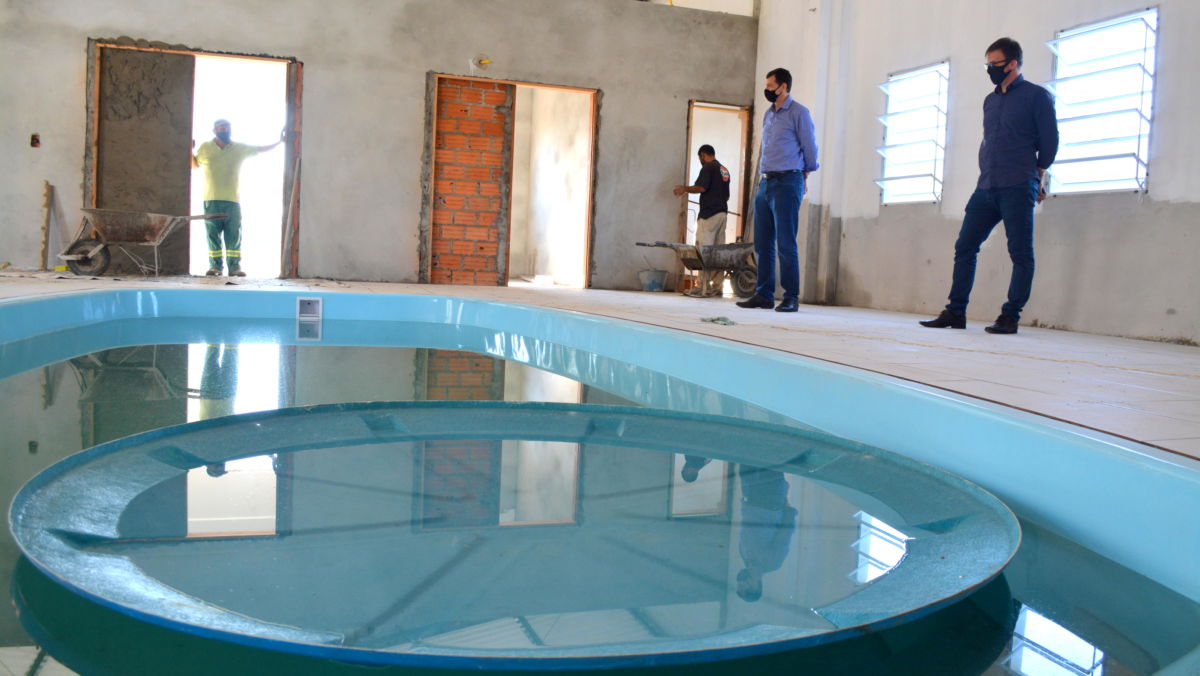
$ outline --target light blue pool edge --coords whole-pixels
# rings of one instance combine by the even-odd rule
[[[1200,601],[1200,577],[1193,572],[1200,561],[1200,526],[1192,516],[1200,511],[1200,464],[1160,457],[1137,443],[886,376],[805,357],[689,333],[567,311],[481,300],[421,295],[226,289],[140,289],[84,292],[0,300],[0,344],[103,321],[144,318],[295,318],[296,297],[322,297],[325,319],[371,320],[376,319],[471,325],[547,341],[646,366],[802,420],[833,434],[891,450],[950,471],[987,488],[1023,515],[1194,600]]]

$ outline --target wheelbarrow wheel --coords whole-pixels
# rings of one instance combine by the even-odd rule
[[[754,295],[757,284],[757,271],[755,267],[749,266],[742,266],[734,271],[732,278],[732,282],[733,290],[736,296],[742,298],[748,298]]]
[[[90,256],[84,255],[102,244],[99,240],[91,239],[83,239],[75,242],[67,250],[67,255],[81,255],[81,258],[66,260],[67,267],[76,275],[89,276],[102,274],[110,264],[111,256],[107,247],[102,247]]]

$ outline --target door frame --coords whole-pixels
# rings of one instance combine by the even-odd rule
[[[439,83],[443,78],[568,91],[589,94],[591,99],[589,107],[589,127],[592,133],[592,141],[589,148],[588,164],[591,176],[589,182],[586,229],[583,249],[584,288],[591,288],[592,276],[591,254],[594,238],[595,200],[599,135],[599,112],[601,93],[599,89],[507,79],[460,75],[430,71],[427,83],[425,145],[423,157],[421,212],[419,216],[419,283],[430,283],[432,267],[432,217],[436,171],[433,152],[436,146],[438,94]],[[511,196],[514,155],[510,153],[508,160],[509,190]],[[510,241],[505,250],[505,285],[509,280],[509,267],[506,263],[512,246]],[[511,231],[511,197],[508,201],[508,213],[505,222]]]
[[[97,204],[97,182],[99,138],[100,82],[100,62],[102,49],[111,49],[197,56],[219,56],[287,63],[286,97],[288,110],[286,127],[288,135],[285,145],[285,167],[283,199],[283,218],[281,244],[281,278],[294,278],[298,275],[300,219],[299,181],[302,133],[301,112],[303,63],[294,57],[280,57],[196,49],[179,46],[171,47],[156,47],[143,40],[89,38],[87,48],[87,117],[86,121],[82,203],[87,207],[95,208]]]
[[[697,107],[717,110],[738,111],[746,113],[742,120],[742,130],[740,135],[744,146],[742,155],[743,169],[741,178],[740,204],[736,205],[738,213],[740,214],[738,231],[735,235],[738,241],[742,240],[745,234],[751,173],[750,169],[753,150],[750,135],[753,111],[753,106],[692,99],[688,100],[687,126],[687,145],[684,158],[683,171],[685,177],[684,185],[690,185],[691,178],[688,174],[693,142],[692,132],[693,128],[693,112]],[[685,241],[687,220],[685,212],[681,226],[680,241]]]

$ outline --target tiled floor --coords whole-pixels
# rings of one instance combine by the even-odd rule
[[[967,331],[922,329],[914,315],[846,307],[804,306],[794,315],[734,307],[732,299],[693,299],[674,294],[552,288],[523,285],[504,288],[344,282],[319,280],[242,280],[233,284],[238,288],[282,288],[336,292],[433,294],[521,303],[576,311],[639,322],[782,350],[903,378],[1081,425],[1200,459],[1200,348],[1187,346],[1023,327],[1015,337],[985,334],[982,323],[972,323]],[[68,279],[54,273],[0,273],[0,298],[97,289],[174,286],[227,287],[223,278],[163,278],[158,280]],[[731,327],[699,321],[702,317],[726,316],[737,323]]]
[[[0,647],[0,676],[24,676],[35,673],[39,676],[70,676],[77,673],[68,669],[34,646],[14,646],[10,647]]]

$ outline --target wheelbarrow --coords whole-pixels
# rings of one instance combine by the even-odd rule
[[[639,246],[670,248],[675,252],[679,260],[688,271],[723,273],[714,279],[723,282],[725,278],[730,279],[734,294],[741,298],[748,298],[754,294],[757,281],[757,265],[755,260],[753,243],[738,242],[730,244],[698,245],[657,241],[652,243],[644,242],[635,242]]]
[[[107,269],[111,261],[110,246],[117,246],[135,262],[145,275],[152,270],[156,277],[159,271],[158,249],[171,234],[192,220],[225,218],[225,214],[213,214],[189,216],[178,216],[140,212],[85,208],[82,223],[74,240],[59,257],[75,275],[100,275]],[[151,245],[154,255],[154,265],[150,266],[123,245]]]

